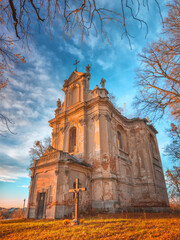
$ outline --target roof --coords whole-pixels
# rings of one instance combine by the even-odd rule
[[[83,166],[91,168],[93,167],[89,164],[83,161],[80,161],[79,159],[72,155],[68,155],[71,156],[64,161],[69,161]]]
[[[80,165],[86,167],[91,168],[93,167],[89,164],[83,161],[78,159],[78,158],[73,155],[70,155],[69,153],[58,150],[52,147],[49,147],[43,155],[38,160],[37,159],[35,164],[35,161],[33,165],[30,169],[36,168],[38,165],[38,167],[45,164],[51,164],[53,159],[61,162],[68,163],[72,163]]]

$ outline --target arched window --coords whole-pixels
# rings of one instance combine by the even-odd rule
[[[75,88],[74,86],[71,92],[71,105],[75,104],[78,100],[78,89],[75,85]]]
[[[76,143],[76,128],[74,127],[70,129],[69,134],[69,153],[71,153],[75,151]]]
[[[118,130],[117,134],[118,140],[118,149],[122,149],[123,148],[122,141],[122,136],[120,132]]]
[[[155,141],[152,135],[150,135],[150,146],[153,157],[157,157],[157,149]]]

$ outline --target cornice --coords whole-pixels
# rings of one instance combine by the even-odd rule
[[[103,97],[97,96],[97,97],[90,99],[84,102],[80,102],[80,103],[73,107],[68,109],[57,116],[53,119],[48,122],[51,124],[62,118],[70,115],[74,113],[75,112],[83,110],[88,110],[88,108],[90,108],[98,104],[101,104],[109,106],[109,109],[110,107],[112,113],[119,117],[121,119],[126,123],[144,122],[146,126],[152,130],[156,135],[158,132],[154,127],[152,124],[147,124],[148,122],[148,120],[144,118],[143,119],[139,118],[135,118],[129,119],[122,115],[114,106],[111,102],[108,97]]]
[[[57,160],[49,162],[47,162],[43,164],[38,165],[35,167],[30,168],[31,172],[34,169],[35,170],[47,167],[58,164],[67,165],[67,164],[70,165],[75,165],[83,167],[88,169],[92,169],[92,166],[90,164],[83,162],[76,162],[71,159],[66,159],[68,160]]]

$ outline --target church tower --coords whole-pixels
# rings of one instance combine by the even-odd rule
[[[49,121],[50,125],[53,129],[52,134],[52,146],[54,148],[74,155],[83,161],[87,158],[86,153],[87,155],[86,148],[86,133],[87,131],[85,122],[87,117],[86,110],[87,103],[89,92],[90,69],[89,64],[86,68],[86,73],[78,72],[75,70],[71,75],[68,80],[64,80],[63,90],[65,95],[64,100],[62,106],[60,100],[57,101],[57,108],[55,111],[55,118]]]
[[[163,171],[156,137],[157,131],[146,119],[141,119],[137,118],[129,119],[123,116],[113,105],[109,99],[108,92],[105,87],[105,79],[102,78],[100,83],[101,87],[97,86],[92,90],[89,89],[90,73],[90,68],[88,64],[85,73],[75,70],[68,79],[64,81],[63,89],[64,93],[64,101],[63,103],[58,99],[54,118],[48,122],[52,130],[52,145],[41,158],[35,161],[31,170],[32,172],[28,206],[27,217],[39,218],[43,217],[60,218],[71,214],[73,210],[73,196],[68,191],[74,187],[75,179],[79,178],[80,182],[80,186],[87,187],[87,192],[82,193],[80,199],[81,211],[106,212],[117,212],[123,209],[130,209],[132,210],[141,208],[159,211],[165,209],[169,206]]]

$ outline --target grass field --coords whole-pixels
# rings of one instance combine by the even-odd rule
[[[0,221],[0,239],[6,239],[10,240],[21,239],[26,239],[30,240],[37,239],[106,239],[146,239],[144,240],[153,239],[157,239],[168,240],[172,239],[176,240],[180,240],[180,216],[177,214],[153,213],[149,214],[137,213],[129,213],[127,214],[99,215],[95,217],[87,217],[82,220],[82,224],[78,226],[72,226],[69,224],[69,220],[16,220]]]

